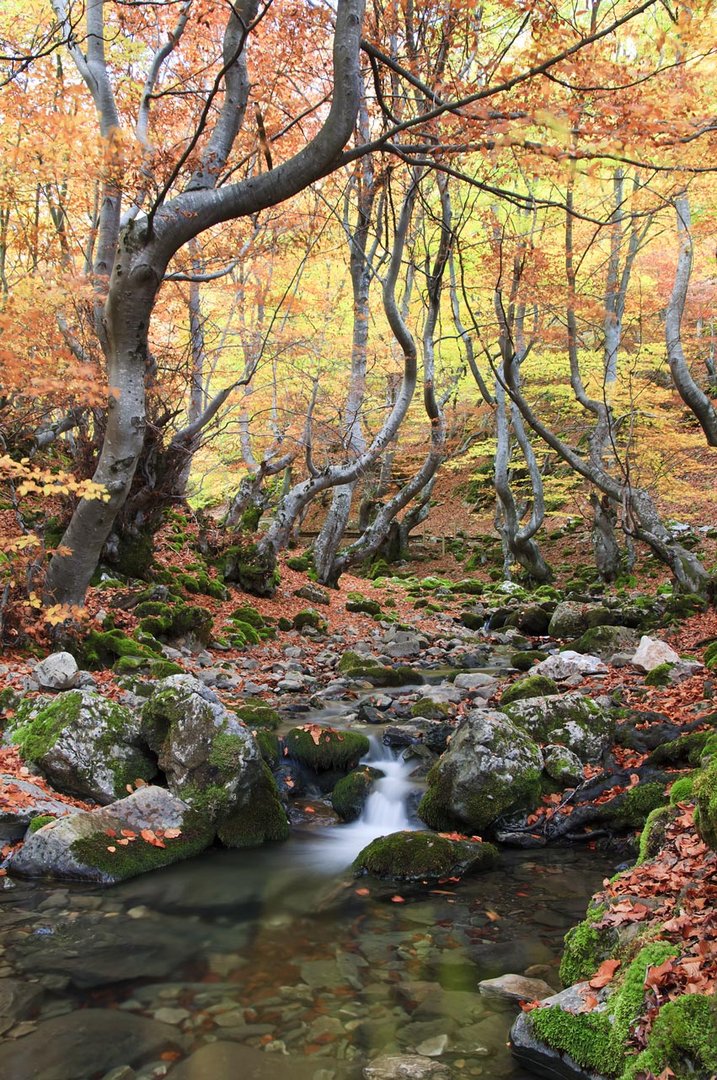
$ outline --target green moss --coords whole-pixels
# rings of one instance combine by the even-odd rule
[[[243,644],[257,644],[261,642],[262,637],[258,630],[250,624],[238,620],[234,620],[233,627],[234,636],[239,635]]]
[[[300,728],[291,729],[285,737],[286,745],[292,757],[317,772],[336,770],[346,771],[355,768],[361,758],[368,752],[370,744],[367,737],[359,733],[348,731],[338,731],[329,727],[320,728],[313,724],[311,731]]]
[[[82,706],[83,699],[81,691],[68,691],[40,709],[34,717],[30,715],[36,702],[24,701],[18,706],[13,722],[11,734],[12,742],[18,746],[21,756],[25,761],[38,762],[49,752],[67,726],[77,722]]]
[[[449,704],[445,702],[435,701],[429,698],[422,698],[411,705],[411,716],[429,719],[438,720],[444,719],[450,715],[451,711]]]
[[[485,781],[464,803],[465,819],[459,819],[450,812],[451,783],[450,778],[437,764],[428,773],[428,788],[420,802],[417,811],[419,818],[431,828],[440,832],[457,830],[463,832],[480,833],[502,816],[520,810],[530,811],[537,806],[542,790],[542,771],[536,768],[527,768],[521,777],[516,777],[509,786],[500,778]]]
[[[491,868],[498,860],[498,851],[493,845],[476,842],[466,842],[450,840],[431,832],[413,832],[407,831],[392,834],[375,839],[359,854],[353,864],[354,873],[358,874],[366,872],[376,877],[401,881],[434,880],[466,871],[474,872],[478,870]]]
[[[170,640],[190,634],[204,644],[208,644],[212,637],[213,623],[211,612],[204,608],[195,605],[183,604],[178,604],[169,608],[167,614],[142,617],[140,624],[140,630],[162,640]]]
[[[230,613],[230,619],[248,624],[258,630],[265,628],[267,624],[263,616],[251,605],[245,604],[240,606]]]
[[[485,591],[485,584],[479,580],[475,579],[463,579],[453,583],[449,583],[449,587],[452,592],[465,595],[481,596]],[[469,568],[467,564],[466,568]]]
[[[220,821],[217,831],[220,840],[226,847],[237,848],[257,846],[267,841],[282,841],[288,839],[290,831],[285,811],[280,799],[274,778],[266,763],[262,764],[262,780],[253,788],[250,800],[243,806],[234,809]]]
[[[120,537],[117,557],[114,563],[116,570],[122,575],[133,578],[145,579],[148,575],[153,561],[153,537],[151,533],[141,533],[135,536],[124,535]]]
[[[293,619],[293,628],[300,631],[308,627],[313,629],[321,633],[326,633],[328,629],[328,623],[316,609],[306,609],[297,613]]]
[[[665,843],[666,829],[676,815],[674,808],[667,806],[659,806],[650,812],[646,820],[640,836],[637,863],[641,864],[654,858],[658,855]]]
[[[623,626],[607,625],[600,625],[589,629],[572,644],[571,648],[580,653],[600,656],[604,653],[616,652],[634,641],[630,631]]]
[[[669,662],[665,662],[652,669],[645,677],[644,681],[645,685],[653,687],[667,687],[670,683],[670,673],[674,667],[674,663]]]
[[[45,825],[56,820],[55,815],[46,814],[42,815],[39,815],[33,818],[30,822],[28,829],[30,833],[36,832]]]
[[[336,784],[331,795],[331,802],[334,810],[343,821],[351,822],[357,819],[361,814],[364,804],[379,773],[375,769],[365,766],[351,772]]]
[[[168,660],[156,660],[150,662],[148,672],[149,677],[153,679],[163,679],[175,675],[185,673],[185,669],[180,665]]]
[[[223,554],[220,565],[220,571],[226,581],[238,584],[242,590],[256,596],[273,596],[279,581],[279,575],[276,565],[276,557],[272,549],[262,552],[254,542],[230,547]]]
[[[702,754],[711,732],[693,732],[658,746],[649,756],[648,760],[649,764],[659,766],[668,765],[690,765],[695,766],[699,765]]]
[[[259,747],[262,758],[270,767],[275,767],[280,762],[280,746],[278,738],[273,732],[265,729],[259,729],[254,732],[256,741]]]
[[[564,949],[560,969],[560,977],[564,987],[591,978],[602,962],[611,956],[617,943],[617,935],[613,928],[596,928],[605,912],[605,906],[601,905],[591,909],[586,919],[568,931],[564,941]]]
[[[648,782],[629,789],[604,808],[612,824],[624,828],[637,828],[643,826],[649,814],[654,810],[665,805],[666,801],[664,790],[664,785],[658,782]]]
[[[717,850],[717,757],[710,760],[705,768],[697,778],[694,785],[694,793],[697,805],[697,812],[696,821],[698,832],[707,845]]]
[[[672,784],[669,795],[669,801],[671,806],[675,806],[680,803],[688,802],[692,800],[695,780],[695,774],[681,777]]]
[[[501,700],[501,706],[515,701],[542,696],[549,696],[558,693],[558,686],[553,680],[541,675],[533,675],[517,681],[504,691]]]
[[[88,667],[92,669],[104,668],[110,666],[116,659],[126,657],[153,659],[161,658],[157,652],[119,629],[96,631],[92,630],[87,633],[78,650],[78,659]]]
[[[241,705],[234,708],[235,715],[250,727],[260,727],[274,730],[280,726],[281,718],[277,710],[270,706],[260,699],[248,698]]]
[[[224,774],[231,774],[236,772],[241,766],[245,753],[246,741],[242,736],[228,732],[220,732],[213,737],[208,763],[219,770]]]
[[[305,572],[313,567],[313,554],[310,550],[306,550],[301,556],[292,556],[286,560],[287,567],[296,571]]]
[[[548,654],[539,650],[527,650],[514,653],[510,658],[510,662],[512,666],[520,671],[528,671],[535,663],[547,658]]]
[[[109,875],[118,880],[124,880],[171,864],[191,857],[203,851],[212,841],[214,832],[193,819],[190,823],[188,814],[179,837],[163,840],[165,848],[159,848],[149,844],[139,837],[126,846],[115,845],[105,832],[101,831],[75,841],[69,849],[78,861]],[[107,851],[109,846],[117,848],[114,852]]]
[[[647,1048],[630,1063],[622,1080],[637,1080],[646,1075],[658,1076],[670,1069],[675,1080],[695,1080],[699,1077],[713,1076],[717,1071],[717,999],[713,996],[686,994],[662,1006],[655,1020],[649,1035]]]
[[[374,659],[359,654],[351,650],[347,650],[342,655],[337,666],[337,670],[342,673],[348,673],[358,668],[361,669],[368,667],[380,667],[380,664]]]
[[[362,594],[357,592],[350,592],[347,597],[346,610],[355,613],[363,613],[375,616],[381,614],[381,606],[377,601],[369,599]]]

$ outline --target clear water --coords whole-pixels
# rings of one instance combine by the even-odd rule
[[[354,825],[297,829],[288,843],[243,851],[217,851],[107,890],[19,882],[0,893],[0,974],[45,983],[46,992],[27,1034],[16,1042],[12,1080],[33,1080],[41,1075],[21,1053],[53,1018],[88,1006],[166,1020],[170,1008],[176,1030],[183,1033],[188,1053],[215,1039],[229,1045],[232,1062],[208,1074],[196,1072],[197,1080],[275,1079],[354,1080],[377,1054],[427,1052],[439,1046],[451,1076],[523,1080],[528,1076],[511,1058],[506,1040],[515,1013],[476,993],[479,980],[532,967],[555,988],[563,933],[583,916],[588,898],[615,865],[596,853],[576,849],[505,853],[499,869],[417,895],[353,878],[349,868],[355,853],[377,834],[415,826],[406,811],[410,766],[374,746],[370,761],[386,774]],[[83,1071],[71,1046],[66,1049],[58,1080],[85,1080],[110,1070]],[[151,1057],[135,1064],[140,1080],[172,1074],[180,1063]],[[103,1061],[106,1047],[97,1043],[97,1062]],[[241,1054],[251,1054],[252,1069],[242,1064]]]

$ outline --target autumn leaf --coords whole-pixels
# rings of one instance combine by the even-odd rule
[[[606,959],[600,966],[595,974],[589,981],[589,986],[594,989],[599,989],[608,985],[621,965],[621,961],[617,959]]]

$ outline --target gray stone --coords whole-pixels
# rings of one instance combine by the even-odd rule
[[[605,663],[598,657],[587,654],[578,653],[572,650],[565,650],[555,655],[550,656],[536,664],[530,671],[531,675],[539,674],[557,681],[562,681],[576,675],[582,676],[595,674],[606,673],[608,669]]]
[[[456,676],[454,680],[454,686],[460,689],[482,692],[482,696],[490,697],[494,693],[498,685],[498,678],[484,673],[477,672],[475,673],[461,673]]]
[[[114,845],[112,836],[101,836],[109,831],[121,839],[121,829],[131,830],[138,834],[145,828],[153,831],[178,828],[182,831],[189,806],[163,788],[145,785],[126,798],[106,807],[90,811],[78,811],[48,824],[29,836],[20,850],[12,857],[9,867],[11,873],[23,876],[93,881],[103,884],[113,884],[143,871],[132,866],[124,856],[133,857],[137,852],[130,852],[128,847]],[[150,857],[142,869],[150,869],[186,858],[209,844],[212,838],[210,833],[201,838],[195,837],[190,845],[184,836],[165,841],[165,848],[155,848],[140,838],[131,842],[141,846],[143,856]],[[77,842],[99,835],[106,845],[115,846],[117,869],[113,871],[87,863],[72,847]]]
[[[574,752],[582,762],[597,761],[614,740],[615,721],[593,700],[575,691],[561,695],[550,695],[513,702],[503,707],[503,712],[516,724],[525,730],[538,742],[563,745]]]
[[[674,664],[679,663],[681,658],[668,644],[660,640],[651,638],[644,635],[640,640],[639,646],[631,658],[631,663],[639,670],[646,673],[665,663]]]
[[[62,802],[36,783],[7,774],[0,774],[0,789],[9,795],[19,792],[21,796],[20,805],[15,809],[0,810],[0,841],[13,841],[23,838],[30,823],[35,817],[43,815],[63,816],[74,812],[75,808],[70,804]],[[24,805],[26,796],[30,801],[29,805]]]
[[[8,1077],[24,1077],[42,1080],[84,1080],[123,1065],[135,1065],[156,1058],[166,1050],[184,1050],[184,1042],[173,1027],[112,1009],[85,1009],[43,1022],[32,1033],[17,1041],[4,1043],[1,1050],[3,1074]]]
[[[541,979],[531,978],[517,974],[506,974],[496,978],[483,980],[478,983],[478,989],[480,993],[486,996],[499,998],[514,1004],[524,1001],[540,1000],[554,993],[554,988]]]
[[[548,628],[548,632],[551,636],[561,638],[576,638],[589,627],[588,618],[589,605],[573,601],[562,601],[557,606],[551,618]]]
[[[61,691],[71,689],[78,685],[79,677],[79,670],[75,659],[69,652],[59,652],[50,655],[36,664],[33,670],[33,678],[41,689],[46,690]]]
[[[451,1074],[448,1068],[443,1064],[426,1057],[414,1055],[387,1055],[378,1057],[363,1069],[363,1077],[367,1080],[449,1080]]]
[[[565,786],[575,785],[583,780],[583,764],[573,751],[564,746],[554,744],[545,746],[542,751],[545,771],[550,778]]]
[[[12,978],[2,978],[0,982],[0,1019],[16,1021],[25,1019],[32,1015],[43,996],[45,992],[43,987],[36,983],[22,982]]]

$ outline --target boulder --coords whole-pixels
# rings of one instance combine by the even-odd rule
[[[454,680],[454,686],[459,689],[470,691],[483,698],[488,699],[495,693],[498,685],[498,680],[493,676],[483,673],[478,672],[474,673],[461,673],[456,676]]]
[[[498,998],[513,1004],[518,1004],[523,1001],[530,1001],[541,1000],[555,993],[554,988],[541,979],[529,977],[517,974],[506,974],[490,979],[484,979],[478,983],[478,991],[485,996]]]
[[[532,1027],[532,1012],[522,1012],[515,1021],[510,1033],[511,1047],[514,1056],[529,1071],[541,1076],[548,1076],[557,1080],[607,1080],[604,1076],[582,1067],[565,1052],[554,1050],[537,1038]],[[543,999],[543,1004],[558,1006],[567,1011],[580,1012],[584,1007],[584,995],[591,992],[587,983],[581,983]]]
[[[547,775],[562,786],[575,786],[583,780],[583,763],[573,751],[564,746],[554,744],[543,747],[543,753],[544,769]]]
[[[23,760],[35,763],[56,789],[107,804],[126,793],[127,785],[138,779],[148,782],[157,774],[156,761],[142,744],[140,718],[128,708],[91,691],[82,689],[61,692],[53,696],[25,700],[20,703],[5,734],[6,742],[17,745]]]
[[[224,707],[214,692],[189,675],[175,675],[161,681],[142,711],[144,736],[154,752],[171,792],[191,805],[208,827],[214,826],[223,843],[231,847],[251,846],[269,839],[286,839],[289,835],[287,821],[273,777],[263,761],[257,740],[247,726]]]
[[[33,670],[33,678],[42,690],[61,691],[75,688],[78,684],[80,676],[78,665],[72,654],[63,651],[52,654],[36,664]]]
[[[419,806],[418,815],[429,827],[444,831],[460,830],[479,834],[503,815],[519,811],[532,811],[537,804],[540,793],[540,780],[543,764],[539,748],[523,727],[516,726],[504,713],[491,710],[469,712],[453,735],[449,748],[429,773],[429,787]]]
[[[15,841],[22,838],[33,820],[48,815],[59,817],[73,812],[75,808],[70,804],[54,798],[52,794],[35,782],[0,773],[0,790],[9,797],[9,806],[0,809],[0,842]]]
[[[587,617],[588,605],[573,601],[562,601],[557,605],[548,625],[548,632],[550,636],[560,638],[575,638],[584,632],[589,626]]]
[[[584,632],[573,644],[574,650],[580,653],[595,655],[604,660],[608,660],[615,654],[627,649],[632,649],[637,641],[637,631],[624,626],[610,625],[600,625],[591,628]]]
[[[658,639],[654,639],[644,635],[640,640],[639,646],[631,658],[631,662],[638,670],[648,673],[663,664],[680,664],[680,656],[666,643]]]
[[[384,637],[383,651],[390,657],[394,659],[411,658],[420,656],[427,644],[425,639],[414,632],[396,629],[392,627]]]
[[[541,743],[559,744],[573,751],[582,762],[597,761],[614,740],[615,722],[595,701],[577,692],[570,692],[566,694],[532,698],[505,705],[503,710],[512,721],[529,734],[531,738]]]
[[[608,669],[604,662],[599,657],[588,654],[582,654],[572,650],[564,650],[541,661],[532,668],[531,674],[539,674],[556,681],[561,681],[577,675],[581,676],[606,673]]]
[[[91,811],[79,811],[47,824],[28,836],[22,848],[12,857],[9,868],[11,873],[26,877],[44,877],[90,881],[108,885],[192,856],[207,847],[213,837],[213,831],[203,828],[190,811],[190,807],[163,788],[146,785],[131,795],[108,806]],[[141,834],[148,831],[154,839],[145,839]],[[133,834],[131,838],[121,835],[123,831]]]
[[[425,831],[402,831],[376,838],[359,853],[352,866],[355,874],[367,873],[378,878],[399,883],[434,882],[447,877],[461,877],[493,867],[498,859],[498,850],[492,845],[476,840],[455,840]]]

